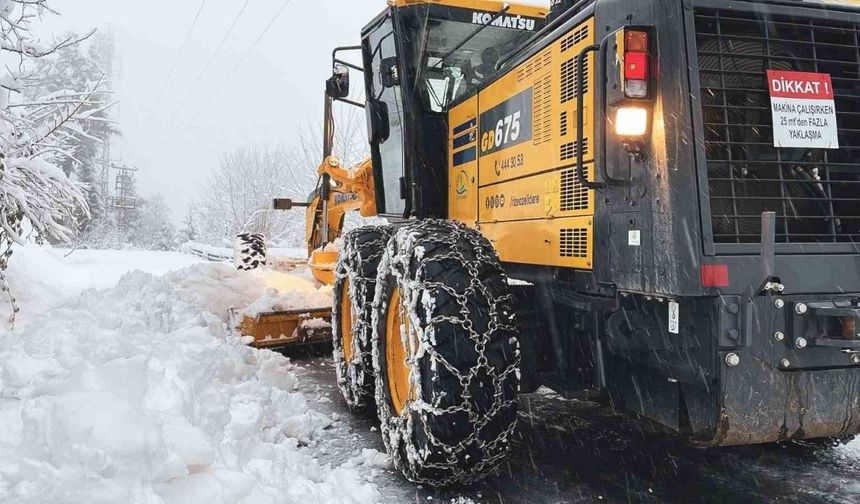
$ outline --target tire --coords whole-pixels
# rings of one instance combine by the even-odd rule
[[[367,226],[348,233],[343,238],[343,244],[335,271],[334,300],[332,314],[333,356],[337,377],[337,384],[349,408],[356,412],[364,411],[374,406],[374,378],[371,354],[372,316],[372,302],[375,290],[377,269],[392,230],[384,226]]]
[[[264,236],[260,234],[239,234],[236,239],[234,249],[234,263],[237,269],[244,271],[248,271],[260,268],[267,264],[267,250]]]
[[[486,476],[509,453],[512,434],[516,426],[518,404],[520,351],[507,279],[489,242],[478,233],[456,222],[424,221],[399,228],[388,243],[379,270],[373,308],[373,361],[376,378],[376,402],[384,443],[395,465],[410,481],[435,485],[467,484]]]

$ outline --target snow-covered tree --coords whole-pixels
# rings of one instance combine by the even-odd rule
[[[134,247],[146,250],[172,250],[175,246],[176,230],[170,219],[170,211],[162,195],[157,195],[140,202],[136,218],[131,224],[129,235],[130,242]]]
[[[109,115],[112,99],[110,84],[114,52],[112,36],[104,34],[96,34],[85,43],[62,47],[49,56],[35,60],[22,88],[22,94],[28,101],[36,101],[46,93],[62,95],[70,90],[93,89],[86,104],[82,106],[79,115],[87,119],[79,122],[81,130],[69,151],[70,155],[60,156],[57,162],[65,174],[83,185],[91,217],[80,222],[81,230],[89,228],[91,221],[98,221],[105,218],[105,196],[98,184],[106,147],[112,136],[120,134]]]
[[[193,210],[189,209],[182,223],[182,226],[177,234],[177,240],[180,244],[190,242],[196,241],[199,239],[199,235],[196,222],[198,218]]]
[[[273,199],[284,195],[282,188],[291,183],[295,168],[292,164],[293,158],[285,148],[244,147],[224,156],[218,168],[214,169],[200,195],[197,211],[199,217],[198,230],[204,242],[220,246],[232,243],[233,237],[242,232],[260,233],[275,241],[294,227],[295,216],[271,210]]]
[[[85,197],[79,185],[72,182],[60,167],[62,160],[74,156],[74,148],[86,134],[83,126],[96,112],[91,107],[99,82],[81,89],[46,92],[34,99],[25,97],[22,91],[30,77],[29,72],[35,60],[49,56],[78,43],[86,37],[69,36],[44,44],[33,32],[34,26],[46,13],[53,13],[46,0],[0,0],[0,52],[7,60],[16,57],[17,65],[7,65],[5,75],[0,76],[0,200],[0,285],[8,292],[4,272],[10,258],[12,243],[22,243],[29,238],[69,241],[76,232],[76,221],[89,215]],[[13,311],[18,311],[13,299]]]
[[[219,167],[213,170],[195,207],[196,231],[201,241],[218,246],[230,246],[236,234],[247,232],[264,234],[269,241],[299,248],[304,244],[305,228],[305,213],[300,209],[284,212],[271,210],[273,198],[290,198],[296,201],[306,201],[319,182],[317,170],[323,159],[323,127],[321,123],[312,123],[300,128],[297,142],[292,146],[271,148],[251,147],[242,148],[224,157]],[[360,108],[337,106],[334,115],[335,130],[334,152],[346,167],[364,161],[369,154],[364,115]]]

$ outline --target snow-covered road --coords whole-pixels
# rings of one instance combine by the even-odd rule
[[[279,354],[247,348],[225,325],[226,308],[255,300],[270,287],[285,289],[308,282],[282,274],[240,274],[228,265],[204,263],[180,254],[78,251],[64,259],[62,251],[27,248],[12,259],[9,275],[22,309],[16,329],[0,328],[0,503],[243,503],[377,503],[380,494],[371,480],[386,459],[374,450],[322,464],[313,449],[337,420],[314,409],[314,404],[297,389],[296,367]],[[0,308],[4,318],[10,307],[3,301]]]
[[[442,489],[410,484],[391,470],[373,417],[350,415],[339,396],[328,352],[298,353],[293,362],[278,354],[250,349],[225,329],[225,310],[259,298],[272,299],[269,287],[289,293],[281,302],[314,299],[326,291],[309,291],[309,274],[238,273],[228,265],[205,263],[176,253],[78,251],[66,258],[65,251],[30,249],[13,257],[10,276],[23,309],[14,332],[0,327],[0,504],[51,503],[100,504],[152,503],[219,504],[422,502],[519,504],[583,502],[606,503],[773,502],[807,504],[856,503],[860,497],[860,440],[843,447],[816,450],[793,444],[704,450],[691,447],[649,425],[592,403],[564,401],[547,391],[522,397],[519,427],[512,452],[498,474],[469,488]],[[0,321],[8,312],[8,304],[0,300]]]

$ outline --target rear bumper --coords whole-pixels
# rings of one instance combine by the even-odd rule
[[[860,433],[860,363],[856,322],[850,324],[852,334],[846,336],[839,321],[856,319],[860,311],[855,295],[828,298],[817,297],[813,299],[785,298],[762,297],[756,299],[738,314],[744,328],[741,346],[729,349],[724,347],[719,350],[720,384],[719,418],[712,445],[735,445],[773,442],[783,440],[846,436]],[[739,356],[739,365],[729,366],[726,358],[731,352]]]
[[[860,433],[860,368],[804,371],[783,371],[775,369],[759,359],[742,357],[741,364],[734,368],[727,369],[723,376],[721,393],[723,400],[716,435],[711,444],[715,446],[726,446],[774,442],[784,440],[846,436]]]

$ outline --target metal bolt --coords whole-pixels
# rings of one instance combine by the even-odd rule
[[[774,339],[775,337],[776,341],[782,341],[785,339],[785,335],[783,332],[779,331],[778,331],[774,334]]]
[[[808,306],[803,303],[799,303],[795,305],[795,311],[798,315],[802,315],[806,314],[808,310]]]
[[[729,353],[728,355],[727,353],[725,360],[726,364],[730,367],[735,367],[739,365],[740,361],[740,357],[735,353]]]
[[[781,299],[776,299],[774,303],[774,304],[777,309],[781,309],[785,306],[785,302]]]
[[[789,368],[791,365],[790,361],[787,359],[782,359],[780,363],[781,367],[785,368]]]
[[[856,354],[851,356],[851,360],[852,364],[860,364],[860,355],[856,355]]]
[[[795,342],[795,344],[796,348],[801,349],[802,349],[806,348],[808,344],[807,340],[803,337],[798,337]]]

